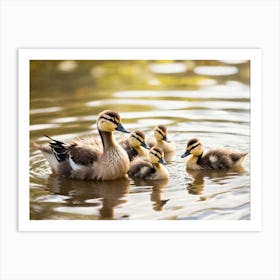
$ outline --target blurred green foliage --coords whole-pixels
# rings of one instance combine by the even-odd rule
[[[194,90],[201,86],[204,80],[212,80],[212,76],[195,74],[194,69],[198,66],[229,66],[230,64],[215,60],[198,60],[174,61],[132,60],[128,61],[124,60],[82,60],[72,61],[50,60],[32,60],[30,63],[30,78],[31,94],[36,94],[38,90],[46,89],[50,92],[60,90],[64,91],[79,87],[86,89],[93,87],[100,89],[109,90],[145,89],[149,90],[177,89]],[[238,68],[238,72],[230,76],[231,80],[237,80],[249,84],[250,78],[250,62],[232,65]],[[152,71],[151,65],[155,64],[159,66],[169,64],[172,66],[172,63],[179,63],[186,66],[186,71],[171,73],[157,73]],[[222,83],[229,79],[229,76],[220,75],[213,78],[219,83]]]

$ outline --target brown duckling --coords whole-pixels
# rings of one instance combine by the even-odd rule
[[[167,138],[167,133],[168,131],[166,126],[162,125],[159,125],[154,128],[154,138],[149,138],[148,141],[148,146],[151,147],[157,146],[161,148],[162,148],[163,152],[166,153],[174,152],[176,149],[176,147],[175,142],[168,139]]]
[[[67,143],[55,140],[49,137],[52,141],[47,145],[41,145],[35,144],[42,152],[48,161],[54,173],[66,177],[85,180],[112,180],[124,177],[129,169],[130,162],[126,152],[116,141],[113,134],[115,130],[128,133],[121,124],[121,120],[119,114],[110,110],[105,110],[98,115],[97,120],[97,127],[101,140],[93,138],[89,139],[75,139]]]
[[[149,154],[149,158],[140,157],[134,158],[136,159],[131,162],[131,165],[128,174],[135,177],[148,180],[160,180],[167,179],[169,178],[169,174],[168,170],[161,164],[165,164],[163,150],[159,147],[154,147],[150,149]]]
[[[211,150],[204,154],[203,146],[199,139],[193,138],[187,143],[186,152],[180,157],[184,158],[190,155],[192,156],[187,160],[186,164],[186,168],[191,170],[214,169],[227,169],[239,166],[241,165],[244,159],[248,152],[236,152],[225,149],[215,149]]]
[[[128,139],[125,139],[120,143],[123,148],[124,148],[128,155],[131,162],[135,157],[139,156],[148,157],[148,151],[149,149],[145,142],[145,135],[142,131],[138,130],[133,130],[135,131],[132,131]]]

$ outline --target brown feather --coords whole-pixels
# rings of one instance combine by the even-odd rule
[[[236,153],[238,152],[230,154],[231,159],[235,162],[239,161],[240,159],[245,157],[248,153],[247,152],[245,153]]]
[[[92,139],[88,139],[82,140],[84,139],[78,140],[74,140],[69,144],[67,148],[70,156],[76,164],[85,165],[89,165],[91,164],[99,158],[102,154],[102,147],[101,142],[93,138]]]
[[[229,152],[228,150],[216,149],[217,150],[212,150],[203,155],[202,157],[198,158],[197,164],[206,169],[227,169],[233,167],[238,161],[244,157],[247,153],[245,153]],[[211,160],[214,156],[216,159],[216,161]]]
[[[155,169],[150,161],[146,158],[137,158],[131,162],[130,168],[128,173],[131,177],[132,176],[139,178],[144,179],[148,177],[155,172]]]

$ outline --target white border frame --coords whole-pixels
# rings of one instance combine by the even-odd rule
[[[19,82],[18,99],[19,108],[18,115],[18,132],[19,138],[18,157],[19,169],[18,180],[19,184],[18,189],[19,194],[18,201],[18,231],[78,231],[111,231],[261,231],[262,227],[262,205],[261,201],[262,185],[262,160],[258,151],[261,146],[262,130],[260,126],[262,122],[261,106],[262,102],[261,82],[262,78],[261,65],[261,49],[18,49],[18,78]],[[251,216],[250,220],[232,221],[220,221],[214,220],[200,221],[172,221],[164,220],[156,221],[152,220],[144,221],[128,220],[130,221],[62,220],[29,220],[29,178],[29,108],[30,86],[29,72],[30,60],[40,60],[145,60],[158,59],[209,60],[236,60],[245,59],[251,61],[250,106],[251,110],[250,114],[251,138],[250,162],[251,170],[250,174],[251,178],[251,197],[250,201],[251,205]]]

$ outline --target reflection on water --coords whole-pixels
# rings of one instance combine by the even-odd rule
[[[63,178],[53,174],[51,174],[47,180],[45,190],[52,194],[52,196],[39,197],[35,202],[46,203],[60,202],[61,206],[57,205],[53,210],[54,211],[53,215],[56,216],[55,212],[60,212],[66,217],[70,214],[72,215],[71,219],[75,219],[75,214],[82,215],[86,218],[91,217],[91,219],[110,219],[114,218],[114,208],[126,202],[125,196],[129,193],[129,182],[128,178],[119,179],[119,180],[99,182],[74,180]],[[52,217],[43,215],[45,214],[43,212],[41,217],[37,217],[37,219],[51,219]],[[53,196],[57,198],[55,202]]]
[[[152,187],[150,197],[151,202],[153,202],[152,206],[153,210],[157,211],[161,211],[162,210],[164,205],[168,202],[169,199],[162,199],[162,194],[163,190],[169,183],[169,179],[159,180],[155,181],[147,180],[143,180],[136,178],[134,178],[134,182],[136,186],[144,186],[151,185]]]
[[[239,167],[235,167],[228,170],[188,170],[188,174],[192,177],[192,182],[189,182],[187,188],[189,193],[194,195],[198,195],[202,193],[203,193],[205,186],[205,181],[210,179],[213,182],[221,185],[225,184],[225,178],[232,178],[246,173],[246,171],[243,166],[237,166]]]
[[[189,139],[199,137],[207,149],[221,147],[242,151],[249,151],[250,137],[249,125],[250,91],[249,85],[250,77],[250,63],[246,61],[187,61],[32,61],[30,65],[31,78],[30,127],[30,219],[176,219],[180,220],[197,219],[250,219],[250,159],[248,154],[244,162],[244,169],[221,171],[185,171],[185,160],[180,158]],[[110,182],[89,182],[65,179],[52,174],[49,166],[43,156],[31,143],[35,142],[42,143],[47,141],[45,134],[66,142],[74,137],[98,136],[96,125],[96,117],[103,109],[111,109],[119,112],[126,129],[140,129],[145,132],[147,138],[153,135],[153,128],[157,125],[162,124],[167,125],[170,137],[175,140],[177,148],[176,153],[165,155],[170,176],[169,180],[156,182],[136,180],[128,178]],[[117,140],[121,140],[123,135],[115,133]]]

